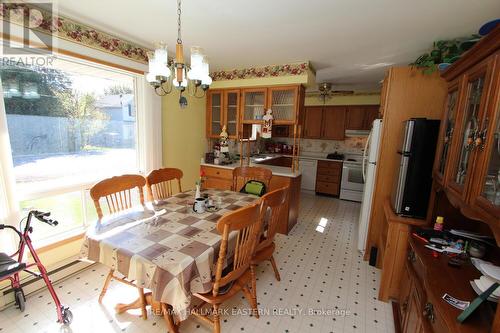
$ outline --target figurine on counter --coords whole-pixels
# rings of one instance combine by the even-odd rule
[[[220,152],[223,153],[227,153],[229,152],[228,139],[228,135],[226,126],[224,125],[222,129],[222,131],[219,136],[220,136],[219,142],[220,144]]]
[[[273,118],[272,111],[271,109],[267,109],[265,114],[263,117],[264,124],[263,124],[261,137],[267,139],[271,138],[272,136],[272,128]]]

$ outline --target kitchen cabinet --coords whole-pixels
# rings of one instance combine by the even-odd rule
[[[209,90],[207,94],[207,99],[206,136],[210,138],[218,138],[224,125],[226,128],[229,138],[233,139],[237,137],[238,131],[238,122],[240,102],[240,89],[226,89],[224,90]]]
[[[329,161],[319,160],[317,164],[316,183],[315,189],[316,193],[326,194],[334,196],[338,196],[340,193],[340,188],[342,169],[342,162],[338,161]]]
[[[288,234],[290,230],[294,227],[298,220],[300,201],[300,193],[301,175],[292,174],[289,176],[281,176],[273,174],[268,191],[268,192],[285,187],[289,187],[289,195],[288,195],[280,216],[280,220],[278,228],[278,232],[284,234]],[[232,184],[232,177],[233,169],[212,165],[202,165],[201,168],[205,175],[203,185],[203,189],[212,188],[231,190]]]
[[[322,131],[321,139],[338,140],[344,140],[345,136],[346,107],[342,106],[328,106],[323,108]]]
[[[304,109],[303,132],[302,138],[317,139],[343,140],[345,136],[346,106],[309,106]]]
[[[448,101],[445,107],[445,113],[441,128],[433,173],[435,188],[439,191],[444,191],[451,203],[467,217],[487,223],[494,234],[498,244],[500,244],[500,110],[500,26],[479,42],[458,61],[441,75],[448,83]]]
[[[322,134],[322,125],[323,111],[323,107],[319,106],[314,106],[310,107],[305,107],[304,118],[303,138],[317,139],[321,138]]]
[[[346,113],[346,130],[370,130],[373,122],[378,117],[379,109],[379,105],[348,105]]]
[[[270,108],[273,112],[273,124],[280,125],[294,125],[298,119],[298,114],[304,103],[304,88],[300,85],[288,85],[284,86],[275,86],[269,87],[247,88],[241,89],[242,94],[241,109],[241,124],[261,124],[266,110]]]

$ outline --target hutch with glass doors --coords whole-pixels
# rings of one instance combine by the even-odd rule
[[[500,244],[500,28],[499,26],[441,75],[448,83],[448,92],[433,173],[435,189],[445,192],[450,202],[467,217],[485,222],[489,225],[495,235],[498,244]]]

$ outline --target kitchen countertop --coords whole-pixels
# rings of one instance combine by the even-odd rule
[[[352,164],[361,164],[361,162],[359,161],[348,161],[341,159],[328,159],[324,153],[305,153],[307,154],[303,154],[299,155],[299,159],[321,160],[328,161],[344,162],[348,162]],[[291,155],[282,154],[276,153],[269,153],[268,155],[280,157],[280,156],[289,157],[294,157]],[[362,155],[360,154],[344,154],[347,155],[355,155],[359,156],[359,159],[362,160]]]
[[[301,176],[301,172],[298,170],[292,173],[292,169],[288,167],[274,166],[265,164],[261,164],[255,163],[257,158],[251,158],[250,166],[254,166],[261,167],[269,169],[273,172],[273,175],[287,177],[295,178]],[[207,163],[201,163],[202,166],[215,167],[232,170],[233,169],[240,166],[240,161],[234,163],[225,165],[218,165]],[[274,155],[271,157],[263,159],[259,161],[269,160],[280,157],[286,155]],[[270,153],[265,155],[271,155]]]

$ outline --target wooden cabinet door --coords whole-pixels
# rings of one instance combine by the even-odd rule
[[[410,300],[411,292],[413,287],[412,283],[412,279],[407,265],[404,265],[403,274],[401,281],[400,288],[399,302],[400,310],[401,323],[401,327],[405,327],[406,321],[408,315],[408,311]]]
[[[272,87],[268,88],[268,93],[267,95],[268,99],[266,108],[270,108],[273,112],[274,124],[283,124],[287,123],[292,124],[294,123],[298,113],[299,91],[299,86],[282,86],[280,87]]]
[[[365,108],[365,112],[363,125],[363,129],[366,130],[371,130],[373,123],[375,119],[379,118],[379,112],[380,106],[378,105],[367,105]]]
[[[240,89],[233,89],[231,90],[224,90],[224,99],[223,108],[224,124],[227,128],[227,132],[230,138],[237,138],[238,133],[240,100]]]
[[[262,117],[263,117],[267,102],[267,95],[268,89],[264,87],[262,88],[257,88],[241,89],[241,119],[243,123],[258,123],[262,122]]]
[[[365,106],[361,105],[351,105],[353,106],[348,106],[346,112],[346,125],[345,129],[352,130],[363,130],[365,125],[365,116],[366,110]]]
[[[440,185],[444,184],[445,172],[452,143],[453,134],[455,127],[457,115],[457,111],[459,107],[459,101],[461,81],[458,80],[450,85],[448,92],[443,119],[441,126],[434,168],[434,178]]]
[[[326,106],[323,110],[322,139],[340,140],[344,140],[345,136],[346,106]]]
[[[459,141],[454,151],[455,155],[451,167],[449,176],[446,181],[451,192],[465,202],[467,202],[467,191],[468,185],[473,177],[471,177],[474,161],[475,154],[478,149],[477,140],[479,134],[481,130],[481,120],[484,114],[491,82],[491,77],[493,64],[490,58],[475,66],[465,74],[466,80],[465,99],[459,130],[456,134]]]
[[[323,107],[319,106],[312,106],[310,107],[306,107],[305,110],[304,124],[303,133],[303,137],[306,138],[317,139],[321,138],[322,132],[322,127]]]
[[[223,90],[209,90],[208,92],[207,99],[206,136],[214,138],[219,137],[220,132],[221,132],[224,120],[223,109]]]
[[[408,333],[419,333],[422,331],[423,327],[422,321],[421,314],[422,313],[420,308],[418,299],[415,292],[410,293],[409,301],[407,311],[407,316],[405,321],[405,325],[403,328],[403,332]]]

